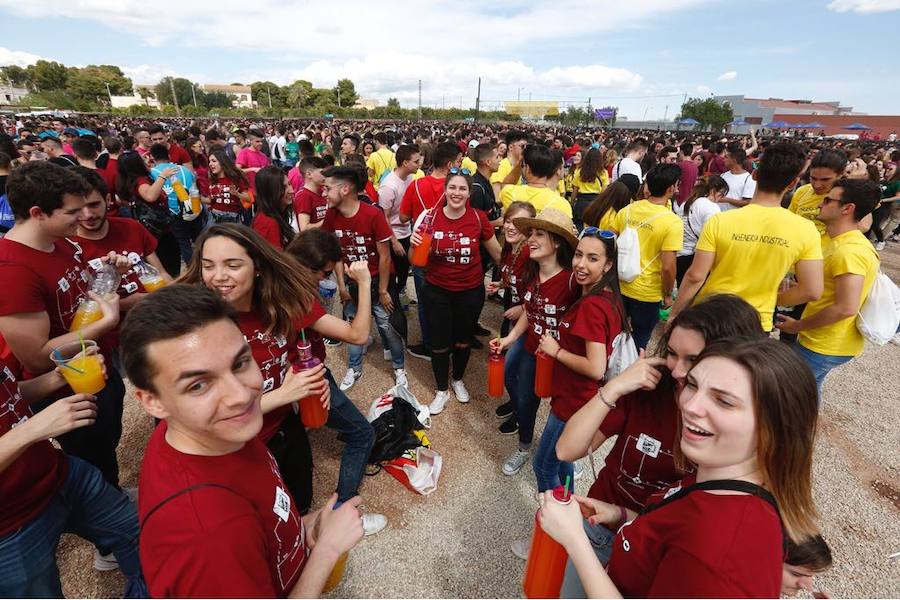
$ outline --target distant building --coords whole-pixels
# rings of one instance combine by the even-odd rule
[[[28,95],[29,91],[25,88],[14,87],[6,84],[0,84],[0,103],[5,105],[18,104],[24,97]]]
[[[122,96],[111,95],[111,104],[113,108],[127,108],[133,106],[146,106],[155,108],[159,108],[160,104],[155,95],[154,85],[135,85],[133,89],[132,95]]]
[[[257,104],[253,101],[251,87],[242,85],[202,84],[200,87],[206,92],[212,93],[221,92],[229,95],[232,99],[232,106],[235,108],[255,108]]]
[[[374,99],[358,98],[353,108],[363,108],[369,110],[371,110],[381,105],[378,100]]]
[[[778,120],[775,115],[788,115],[796,121],[798,116],[816,117],[821,116],[854,115],[852,107],[841,106],[840,102],[815,102],[808,100],[786,100],[778,98],[761,99],[757,98],[748,98],[742,95],[728,95],[724,96],[713,96],[716,101],[723,104],[727,103],[733,108],[734,120],[744,124],[731,126],[730,130],[735,133],[748,133],[751,126],[758,128],[767,123]],[[813,118],[799,119],[805,121],[813,121]]]

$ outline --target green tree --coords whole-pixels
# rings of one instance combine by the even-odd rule
[[[311,98],[313,87],[311,82],[303,80],[297,80],[284,88],[286,95],[286,106],[293,108],[302,108],[308,106]]]
[[[271,97],[271,108],[282,108],[287,106],[284,90],[276,84],[270,81],[258,81],[250,84],[252,96],[260,109],[268,109]]]
[[[230,108],[232,105],[232,97],[225,93],[220,91],[212,92],[202,92],[198,90],[198,103],[207,109],[218,108]]]
[[[155,95],[161,104],[166,105],[174,105],[172,94],[170,81],[174,82],[175,91],[179,106],[184,107],[188,105],[193,105],[193,89],[194,85],[190,80],[183,78],[164,77],[154,88]]]
[[[33,87],[37,91],[61,90],[66,87],[69,71],[64,65],[54,61],[48,61],[41,59],[34,64],[28,66],[26,70],[29,74]]]
[[[719,103],[713,98],[699,99],[701,98],[691,98],[682,105],[681,112],[677,119],[693,118],[699,122],[701,127],[709,127],[715,130],[720,130],[729,122],[733,120],[733,110],[730,104],[726,103]]]
[[[130,95],[132,91],[132,80],[126,77],[119,67],[108,65],[90,65],[83,68],[70,68],[66,87],[66,91],[72,95],[77,100],[82,100],[93,102],[108,103],[108,92],[114,95]]]
[[[387,103],[387,107],[390,108],[401,108],[400,101],[396,98],[392,97],[388,99]]]
[[[0,78],[8,81],[10,85],[17,87],[29,87],[31,82],[29,73],[25,68],[15,65],[9,65],[7,66],[0,67]]]
[[[354,106],[357,102],[359,98],[358,94],[356,93],[354,83],[349,79],[340,79],[335,88],[333,88],[336,99],[339,97],[340,103],[339,101],[340,106],[349,108]]]

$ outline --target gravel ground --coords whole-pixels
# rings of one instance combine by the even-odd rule
[[[473,401],[466,406],[452,400],[443,413],[435,417],[428,436],[445,461],[437,491],[427,497],[412,494],[385,472],[366,479],[361,490],[368,510],[385,514],[390,521],[387,529],[354,548],[343,581],[330,597],[520,597],[524,563],[510,553],[509,542],[529,535],[536,506],[534,476],[529,464],[515,477],[505,477],[499,467],[515,446],[517,437],[498,435],[493,411],[498,402],[486,397],[486,359],[484,350],[473,353],[466,380]],[[900,597],[900,560],[888,560],[888,555],[900,551],[900,415],[900,347],[889,344],[883,347],[867,346],[864,355],[834,371],[827,381],[814,467],[815,494],[824,535],[832,547],[836,567],[818,582],[835,597]],[[67,597],[119,597],[124,581],[119,572],[99,573],[91,569],[91,547],[75,536],[64,536],[59,549],[59,567]],[[124,434],[119,450],[123,485],[135,485],[143,449],[151,430],[151,422],[130,397],[126,399]],[[310,433],[316,456],[316,506],[335,488],[342,445],[328,429]],[[382,360],[377,343],[367,356],[363,378],[348,394],[364,414],[372,400],[393,384],[390,364]],[[411,390],[422,403],[430,403],[434,391],[429,363],[408,356],[407,363]],[[882,255],[884,270],[900,282],[900,245],[893,244]],[[340,379],[345,371],[345,346],[329,350],[328,364]],[[489,301],[481,321],[491,329],[499,322],[500,308]],[[576,485],[577,493],[585,493],[592,478],[587,463],[584,476]],[[413,309],[410,313],[411,340],[418,340]],[[536,431],[540,432],[548,410],[542,406]],[[608,449],[609,443],[596,452],[598,462]]]

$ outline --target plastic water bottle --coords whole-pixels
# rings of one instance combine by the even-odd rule
[[[539,349],[536,353],[536,368],[534,384],[534,394],[543,399],[552,395],[552,385],[553,371],[555,360],[551,357]]]
[[[502,396],[504,391],[504,375],[505,357],[499,349],[492,348],[488,358],[488,395],[494,398],[498,398]]]
[[[559,598],[560,591],[568,556],[564,547],[547,534],[540,526],[540,508],[535,515],[534,532],[524,574],[523,587],[524,593],[527,598]],[[547,501],[568,505],[571,501],[571,494],[561,485],[552,490]]]
[[[314,429],[322,427],[328,421],[328,410],[322,406],[321,395],[317,394],[312,394],[300,400],[299,403],[300,414],[303,424],[308,428]],[[321,364],[321,360],[313,356],[310,342],[304,341],[298,345],[299,359],[291,366],[295,373],[305,370],[313,369]]]
[[[119,285],[121,278],[114,265],[104,263],[98,270],[92,281],[90,290],[101,296],[107,296],[115,292]],[[86,326],[101,319],[102,312],[98,303],[87,297],[81,299],[70,326],[69,331],[74,332],[82,329]]]

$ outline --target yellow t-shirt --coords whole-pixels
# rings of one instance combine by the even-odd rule
[[[578,189],[579,194],[599,194],[608,184],[609,176],[605,169],[598,170],[598,177],[591,182],[585,182],[580,178],[581,172],[580,168],[576,168],[573,176],[572,187]]]
[[[825,224],[818,219],[819,207],[827,194],[816,194],[811,184],[806,184],[796,190],[791,200],[788,210],[800,216],[813,222],[820,235],[824,238],[826,235],[826,229]],[[823,238],[823,247],[825,242]]]
[[[830,239],[823,251],[824,257],[824,290],[820,299],[808,303],[803,313],[803,318],[808,318],[835,302],[835,277],[847,274],[863,275],[864,279],[862,292],[857,309],[857,313],[868,296],[877,274],[880,262],[878,255],[872,245],[860,230],[853,230]],[[798,341],[801,345],[814,352],[830,356],[856,356],[862,353],[864,346],[864,339],[856,327],[856,314],[830,325],[810,330],[801,331],[798,336]]]
[[[557,181],[556,191],[560,196],[565,197],[566,192],[565,188],[565,184],[562,178]]]
[[[621,294],[642,302],[659,302],[663,299],[661,273],[662,267],[661,252],[666,251],[676,252],[682,249],[683,241],[683,224],[680,218],[664,206],[654,204],[646,200],[642,200],[629,205],[625,210],[619,211],[611,229],[620,234],[628,226],[636,228],[640,244],[642,273],[631,282],[620,281]]]
[[[490,179],[490,183],[501,183],[512,170],[512,165],[508,158],[503,158],[500,162],[497,171],[491,175]]]
[[[715,252],[715,257],[708,279],[697,296],[697,300],[716,293],[730,293],[738,295],[759,311],[762,328],[769,332],[773,326],[773,315],[779,286],[787,272],[800,260],[822,260],[820,236],[811,222],[781,207],[769,207],[750,204],[744,207],[713,215],[704,226],[696,246],[697,251]]]
[[[419,179],[425,176],[425,174],[423,170],[422,169],[418,169],[412,176],[413,180]]]
[[[473,177],[477,171],[477,164],[471,159],[466,155],[461,162],[461,169],[466,169],[470,171],[469,175]]]
[[[613,208],[610,208],[601,218],[599,224],[599,228],[602,230],[614,230],[616,226],[617,211]]]
[[[382,174],[387,170],[392,170],[397,167],[396,158],[393,152],[388,147],[384,147],[372,153],[366,161],[367,169],[371,169],[374,174],[371,180],[376,189],[378,188]]]
[[[572,208],[570,203],[553,190],[543,187],[533,187],[525,185],[506,185],[501,192],[500,199],[504,213],[512,201],[520,201],[527,202],[533,205],[538,213],[545,208],[553,208],[559,210],[571,218],[572,216]]]

